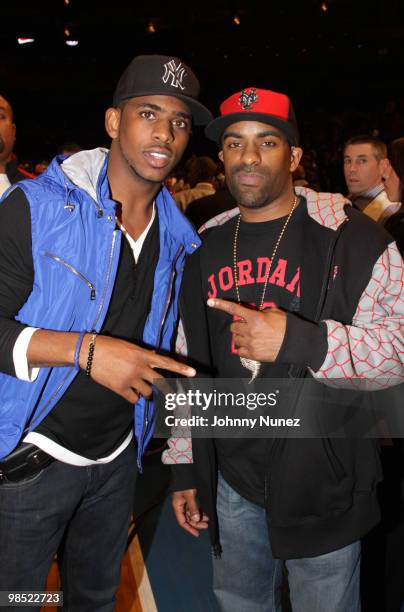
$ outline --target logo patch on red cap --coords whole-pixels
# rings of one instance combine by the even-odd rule
[[[259,99],[255,88],[252,88],[248,90],[243,90],[240,95],[238,102],[241,107],[245,110],[250,110],[253,106],[253,105],[257,103]]]

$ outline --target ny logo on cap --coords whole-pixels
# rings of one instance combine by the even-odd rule
[[[166,84],[171,77],[171,81],[170,85],[176,88],[186,89],[182,82],[187,73],[181,62],[176,66],[175,60],[171,60],[165,64],[164,63],[165,73],[162,80]]]
[[[240,95],[238,102],[242,106],[243,110],[250,110],[253,105],[258,101],[258,96],[256,92],[256,89],[252,88],[251,90],[243,90]]]

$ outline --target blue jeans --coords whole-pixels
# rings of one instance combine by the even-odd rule
[[[120,567],[127,540],[128,528],[133,506],[134,489],[136,477],[136,453],[133,445],[129,445],[115,460],[107,464],[87,467],[76,467],[55,461],[39,473],[18,483],[0,484],[0,590],[43,590],[54,555],[61,546],[60,560],[62,588],[64,594],[64,610],[79,612],[89,611],[110,612],[114,609],[116,592],[120,578]],[[31,607],[24,610],[36,610],[40,608]]]
[[[221,608],[225,612],[281,612],[281,589],[283,569],[283,561],[273,558],[268,534],[265,510],[243,498],[231,488],[219,474],[217,507],[221,542],[223,550],[221,558],[213,560],[214,584],[214,592]],[[288,573],[290,596],[293,612],[360,612],[360,541],[355,543],[334,552],[311,558],[292,559],[285,562]]]

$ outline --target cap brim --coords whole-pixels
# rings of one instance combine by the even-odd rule
[[[243,121],[255,121],[265,123],[273,126],[279,129],[285,136],[291,146],[298,146],[298,132],[296,124],[284,120],[275,115],[271,115],[264,113],[246,112],[233,113],[219,117],[210,122],[205,129],[205,135],[219,145],[224,131],[227,127],[235,123]]]
[[[192,115],[193,121],[195,125],[207,125],[213,118],[212,114],[206,107],[196,100],[192,98],[185,96],[178,95],[177,97],[181,99],[186,103],[190,110]]]
[[[153,91],[150,90],[138,92],[133,97],[133,95],[123,98],[116,97],[113,101],[113,106],[119,106],[120,103],[131,98],[150,95],[155,96],[155,95],[170,96],[183,100],[188,107],[191,113],[194,125],[205,125],[212,121],[213,117],[212,113],[201,103],[191,97],[179,94],[172,94],[165,91]]]

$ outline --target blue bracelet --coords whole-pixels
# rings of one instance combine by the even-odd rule
[[[75,348],[74,355],[74,366],[76,370],[80,370],[79,361],[80,352],[84,337],[87,332],[88,331],[82,331],[79,335]]]

